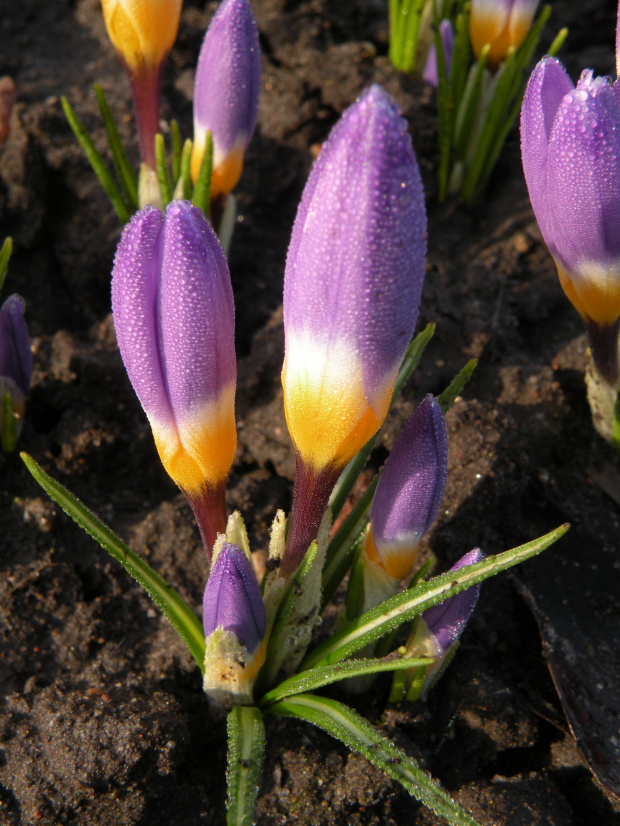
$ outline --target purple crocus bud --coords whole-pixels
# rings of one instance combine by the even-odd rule
[[[206,134],[210,130],[213,140],[213,168],[211,186],[211,199],[227,195],[237,183],[242,171],[244,155],[256,126],[261,78],[261,61],[257,26],[248,0],[223,0],[208,29],[199,55],[194,90],[194,142],[191,163],[193,181],[197,178],[205,148]]]
[[[528,82],[521,113],[521,135],[523,167],[532,205],[544,239],[555,260],[563,289],[584,320],[591,344],[594,363],[598,371],[609,384],[616,385],[618,378],[617,344],[620,313],[620,109],[616,90],[607,78],[594,78],[590,70],[584,71],[575,89],[559,60],[545,57],[536,67]]]
[[[505,58],[510,47],[518,49],[525,39],[531,27],[540,0],[471,0],[470,37],[475,55],[478,59],[485,45],[491,45],[487,60],[488,66],[495,67]]]
[[[24,316],[24,301],[15,294],[7,298],[0,308],[0,438],[3,450],[9,452],[13,450],[22,427],[25,410],[25,401],[30,387],[32,368],[32,355],[29,336]],[[10,398],[14,420],[6,423],[3,418],[4,400],[7,394]]]
[[[382,473],[372,502],[370,526],[366,539],[364,552],[368,560],[377,564],[393,579],[397,581],[409,574],[416,558],[418,544],[434,522],[443,498],[447,476],[448,454],[448,442],[444,415],[438,401],[429,394],[413,414],[397,440]]]
[[[477,603],[481,585],[477,584],[433,607],[424,612],[421,617],[429,632],[434,638],[442,653],[447,652],[460,636],[471,616]],[[475,564],[481,561],[484,556],[479,548],[475,548],[460,559],[449,571],[455,571],[467,566]]]
[[[306,185],[294,225],[285,271],[284,300],[285,356],[282,374],[286,420],[297,454],[297,474],[287,548],[280,571],[284,577],[296,569],[316,533],[334,482],[347,461],[375,434],[387,414],[398,369],[415,328],[423,283],[426,251],[426,215],[422,183],[406,124],[392,98],[379,86],[373,85],[346,111],[323,146]]]
[[[439,28],[442,44],[446,79],[450,76],[452,57],[455,39],[454,30],[451,22],[448,18],[441,21]],[[423,80],[428,84],[437,89],[439,85],[439,80],[436,47],[433,42],[430,48],[423,73]]]
[[[116,253],[112,284],[113,317],[119,348],[131,382],[151,424],[157,449],[165,469],[185,494],[194,510],[209,556],[217,533],[225,531],[226,517],[224,494],[226,481],[236,448],[234,405],[236,381],[233,296],[227,264],[220,245],[203,213],[188,202],[172,201],[163,214],[151,206],[137,213],[125,228]]]
[[[203,607],[203,621],[206,638],[218,628],[233,632],[241,644],[252,654],[256,652],[265,634],[266,626],[266,614],[259,585],[251,564],[244,552],[236,545],[225,543],[215,560],[205,589]]]

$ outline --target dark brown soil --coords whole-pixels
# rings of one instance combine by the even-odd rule
[[[436,320],[437,333],[387,427],[373,464],[380,465],[401,424],[427,392],[439,393],[470,356],[481,357],[475,376],[449,415],[450,471],[445,503],[428,543],[444,568],[477,544],[489,554],[515,546],[570,520],[572,533],[513,578],[506,574],[488,583],[452,666],[428,701],[410,708],[387,705],[388,682],[359,701],[359,709],[418,760],[483,824],[582,826],[620,824],[620,806],[596,784],[571,733],[544,657],[546,653],[585,754],[612,790],[619,774],[619,577],[620,463],[593,434],[583,380],[587,344],[580,320],[565,298],[531,212],[520,165],[518,135],[513,132],[484,201],[473,207],[436,203],[435,117],[431,91],[394,73],[387,62],[387,4],[379,0],[254,0],[265,58],[259,125],[238,191],[239,214],[230,261],[237,306],[239,448],[230,483],[229,504],[246,515],[254,549],[264,547],[274,510],[290,507],[293,456],[284,421],[279,380],[283,344],[280,304],[286,245],[313,151],[346,106],[373,80],[394,94],[409,120],[428,195],[430,248],[420,325]],[[0,823],[168,826],[224,823],[226,742],[223,722],[209,717],[198,671],[172,630],[128,575],[43,496],[16,454],[0,460]],[[19,94],[10,137],[0,152],[0,236],[12,235],[16,246],[6,287],[25,296],[36,358],[33,385],[21,445],[137,549],[199,610],[207,569],[191,511],[159,464],[147,423],[123,370],[110,319],[109,277],[120,227],[62,115],[58,96],[66,94],[104,150],[92,84],[102,83],[128,143],[133,140],[129,87],[105,33],[98,0],[2,0],[0,73],[13,76]],[[316,729],[271,717],[258,812],[259,824],[439,824],[395,783]],[[603,74],[614,74],[615,7],[611,0],[556,3],[544,44],[562,24],[572,27],[563,58],[574,79],[585,65]],[[178,116],[185,135],[190,134],[193,67],[214,4],[185,0],[180,34],[164,77],[163,117]],[[530,606],[534,607],[546,641],[544,648]]]

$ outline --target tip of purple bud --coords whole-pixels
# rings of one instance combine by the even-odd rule
[[[32,354],[27,327],[24,317],[25,305],[20,296],[13,294],[7,298],[0,308],[0,377],[11,379],[20,391],[26,396],[30,387],[32,368]]]

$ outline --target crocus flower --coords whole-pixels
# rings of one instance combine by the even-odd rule
[[[282,376],[287,424],[297,453],[297,474],[287,548],[280,571],[284,577],[296,569],[316,532],[336,477],[354,454],[376,433],[387,413],[399,367],[415,327],[423,282],[426,250],[426,216],[422,184],[407,128],[392,97],[375,84],[343,115],[323,147],[308,179],[295,221],[286,264],[284,290],[285,357]]]
[[[116,254],[112,284],[113,317],[119,348],[130,379],[152,427],[155,442],[165,469],[186,495],[196,515],[208,553],[218,532],[224,532],[226,521],[224,489],[236,446],[234,411],[236,368],[234,345],[234,308],[229,272],[221,246],[202,212],[187,202],[172,201],[164,215],[150,206],[135,215],[125,228]]]
[[[213,140],[213,168],[211,186],[211,199],[227,195],[237,183],[242,171],[244,155],[256,125],[261,77],[261,67],[258,31],[248,0],[223,0],[207,31],[199,56],[194,91],[194,143],[191,162],[192,179],[197,178],[205,148],[206,134],[210,130]]]
[[[530,29],[540,0],[471,0],[470,37],[475,55],[478,59],[485,45],[491,45],[487,60],[488,66],[495,67],[505,58],[510,47],[519,48]]]
[[[448,18],[441,21],[439,28],[442,44],[446,79],[450,76],[452,57],[455,39],[454,30],[451,22]],[[436,48],[433,40],[428,54],[423,74],[423,80],[428,84],[437,89],[439,85],[439,80]]]
[[[155,169],[154,139],[159,129],[159,94],[162,70],[177,34],[182,4],[182,0],[102,0],[104,18],[109,37],[120,56],[131,82],[136,120],[142,161],[151,169]]]
[[[266,614],[260,588],[250,561],[242,550],[236,545],[224,543],[215,560],[205,589],[203,607],[203,619],[206,641],[204,688],[213,700],[226,705],[250,701],[253,683],[265,657],[263,641],[266,628]]]
[[[594,78],[591,71],[585,70],[575,88],[560,62],[552,58],[545,58],[539,62],[531,76],[525,94],[521,115],[521,138],[523,167],[533,209],[546,244],[555,260],[563,289],[584,320],[590,341],[594,363],[601,376],[612,386],[618,382],[617,344],[620,313],[620,108],[617,97],[618,84],[614,88],[608,78]]]
[[[30,385],[32,369],[32,355],[27,327],[24,318],[24,301],[15,294],[5,300],[0,309],[0,435],[5,452],[13,450],[22,427],[26,398]],[[14,421],[8,422],[2,421],[6,395],[10,397]]]
[[[447,476],[448,444],[444,415],[436,399],[430,394],[418,407],[399,436],[387,461],[373,498],[370,522],[359,561],[363,574],[363,589],[360,605],[349,607],[349,613],[356,615],[373,607],[396,592],[399,583],[411,570],[415,562],[419,543],[434,522],[443,498]]]

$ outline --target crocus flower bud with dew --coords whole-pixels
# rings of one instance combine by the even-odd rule
[[[112,302],[114,322],[120,352],[131,382],[151,424],[155,441],[163,466],[188,499],[194,511],[209,556],[217,533],[226,530],[225,487],[236,446],[234,407],[236,376],[233,297],[228,268],[221,246],[201,210],[184,201],[172,201],[164,214],[150,206],[137,213],[125,228],[116,253],[112,283]]]
[[[618,331],[620,323],[620,108],[617,97],[618,83],[613,86],[607,77],[594,78],[590,70],[584,70],[575,88],[560,62],[553,58],[542,58],[529,79],[521,111],[521,139],[523,167],[532,206],[545,242],[555,260],[562,288],[583,319],[588,333],[595,368],[609,385],[614,386],[618,383]]]
[[[525,39],[532,25],[533,19],[540,0],[471,0],[470,37],[474,53],[478,59],[485,45],[491,45],[486,64],[495,68],[506,56],[510,47],[518,49]]]
[[[433,607],[424,612],[416,621],[411,635],[405,647],[407,656],[415,657],[428,656],[434,661],[422,671],[416,668],[412,669],[411,673],[405,672],[407,689],[416,681],[415,696],[408,695],[408,699],[416,699],[427,692],[450,657],[459,638],[472,615],[478,600],[480,591],[479,583]],[[460,559],[449,571],[456,571],[464,567],[478,563],[483,559],[483,553],[479,548],[475,548]]]
[[[237,545],[224,543],[216,557],[205,589],[203,607],[203,620],[206,644],[204,688],[213,700],[222,705],[251,702],[252,686],[265,657],[263,641],[266,628],[266,615],[260,588],[250,560]]]
[[[297,472],[287,545],[280,571],[286,577],[296,569],[316,533],[334,483],[344,466],[378,430],[389,408],[397,372],[414,331],[424,278],[427,227],[423,187],[407,127],[393,99],[379,86],[373,85],[345,112],[332,131],[310,173],[295,220],[285,269],[284,302],[285,357],[282,374],[286,420],[297,453]]]
[[[30,387],[32,368],[32,355],[29,336],[24,316],[24,301],[15,293],[5,300],[0,309],[0,438],[3,452],[11,452],[14,448],[22,428],[26,397]]]
[[[154,139],[159,129],[159,93],[163,66],[176,38],[183,0],[101,0],[105,23],[110,39],[120,56],[131,82],[141,159],[151,169],[155,169]]]
[[[441,21],[439,28],[442,44],[446,78],[449,78],[451,69],[452,56],[454,48],[455,36],[452,24],[448,18]],[[434,41],[430,48],[423,73],[423,81],[437,89],[439,85],[439,79],[436,47],[435,49]]]
[[[191,172],[193,180],[197,178],[204,152],[207,132],[211,132],[213,140],[213,168],[211,184],[211,200],[225,196],[235,187],[241,175],[245,152],[253,134],[257,119],[261,77],[261,61],[257,26],[248,0],[223,0],[208,29],[201,49],[197,67],[194,91],[194,141],[191,162]]]
[[[409,574],[416,560],[418,544],[429,530],[436,517],[444,495],[448,462],[448,442],[444,414],[436,399],[430,394],[419,406],[411,417],[397,440],[387,461],[373,498],[369,525],[357,565],[361,578],[362,589],[354,598],[355,606],[348,601],[347,612],[350,618],[368,610],[395,593],[401,580]]]

